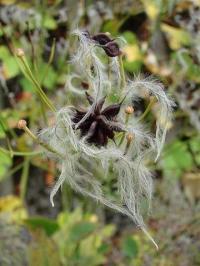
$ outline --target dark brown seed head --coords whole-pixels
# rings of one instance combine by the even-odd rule
[[[109,57],[115,57],[120,55],[121,53],[120,48],[119,50],[119,45],[114,41],[107,43],[106,45],[102,47],[106,53]]]
[[[100,44],[101,45],[105,45],[113,40],[109,37],[109,36],[104,33],[100,33],[95,35],[91,38]]]
[[[117,122],[116,118],[120,110],[121,104],[114,104],[102,109],[105,101],[105,97],[98,101],[95,107],[93,112],[89,115],[89,117],[78,126],[79,131],[80,129],[81,136],[86,136],[88,142],[96,145],[97,146],[105,146],[107,143],[109,138],[110,139],[114,140],[114,133],[117,132],[121,132],[125,131],[117,124]],[[81,121],[81,120],[87,112],[76,110],[75,116],[72,119],[75,125]],[[94,102],[94,99],[87,93],[86,92],[86,96],[89,103],[91,106]]]
[[[85,36],[89,38],[94,41],[103,48],[106,54],[110,57],[112,57],[119,56],[121,53],[119,46],[115,40],[110,38],[111,37],[104,33],[95,34],[97,35],[90,36],[88,32],[84,32]]]

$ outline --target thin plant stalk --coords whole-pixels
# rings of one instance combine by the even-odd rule
[[[53,42],[51,49],[50,54],[47,65],[44,71],[44,74],[42,78],[40,83],[43,84],[44,81],[48,73],[49,69],[50,66],[53,60],[55,53],[56,41],[54,37]]]
[[[29,78],[35,86],[37,90],[38,93],[45,104],[49,107],[51,111],[56,112],[56,110],[54,106],[47,96],[46,95],[42,89],[39,83],[35,77],[34,76],[31,70],[25,57],[25,55],[22,55],[18,56],[20,60],[21,61],[25,71],[26,71],[26,73]]]
[[[120,54],[119,56],[119,60],[120,72],[121,81],[120,88],[123,89],[124,89],[125,85],[126,85],[125,78],[125,74],[123,62],[123,57],[122,59],[123,55],[124,54]]]
[[[54,149],[46,143],[45,143],[42,141],[32,132],[31,131],[26,125],[26,121],[24,120],[20,120],[18,123],[18,127],[19,129],[23,129],[35,142],[50,152],[56,154],[60,157],[63,158],[63,155]]]
[[[22,201],[23,202],[24,202],[26,194],[27,186],[28,178],[29,174],[30,162],[30,157],[26,157],[23,164],[22,173],[20,181],[20,197]]]
[[[150,100],[150,101],[146,109],[142,115],[140,117],[138,121],[139,123],[141,121],[147,116],[150,111],[152,107],[155,103],[156,102],[156,98],[154,97],[153,96]]]
[[[16,151],[12,150],[12,155],[15,156],[36,156],[42,154],[42,151],[28,152],[24,152]],[[2,147],[0,147],[0,151],[5,154],[11,155],[10,152],[10,150],[8,150]]]

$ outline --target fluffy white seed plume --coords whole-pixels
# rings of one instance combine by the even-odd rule
[[[106,147],[99,148],[86,142],[87,137],[81,138],[75,132],[71,117],[73,117],[73,112],[72,108],[63,108],[57,113],[55,125],[54,126],[44,130],[39,135],[42,140],[48,142],[50,146],[54,147],[59,154],[56,159],[58,160],[61,167],[61,173],[51,193],[50,199],[53,206],[54,206],[53,199],[59,189],[65,180],[75,190],[96,200],[117,211],[129,216],[141,229],[147,233],[144,224],[141,214],[141,204],[144,199],[148,201],[151,197],[152,186],[151,181],[151,176],[143,164],[142,159],[134,162],[131,157],[124,155],[123,149],[118,148],[114,143],[110,144]],[[106,194],[102,183],[106,176],[103,165],[105,161],[110,165],[112,165],[121,198],[121,202],[115,201]],[[135,130],[132,131],[137,135]],[[134,149],[134,145],[131,149]],[[148,235],[152,241],[152,238]]]
[[[143,97],[144,93],[146,93],[150,96],[152,95],[156,97],[158,110],[157,115],[160,115],[157,117],[156,124],[156,134],[155,141],[157,150],[157,154],[156,159],[157,160],[160,155],[161,151],[163,147],[169,123],[172,119],[172,110],[175,105],[173,101],[167,96],[164,90],[163,84],[156,80],[151,77],[146,77],[148,78],[141,79],[138,77],[133,81],[129,81],[126,89],[125,94],[127,95],[126,100],[127,101],[133,100],[135,98],[139,97]]]
[[[131,159],[136,159],[139,157],[137,156],[142,156],[148,150],[154,150],[156,145],[153,135],[146,129],[144,125],[135,118],[133,117],[131,117],[126,127],[126,131],[133,135],[133,140],[130,144],[130,147],[127,153],[127,156],[130,156]]]
[[[79,41],[78,48],[77,46],[76,52],[73,56],[71,60],[71,63],[75,65],[75,67],[79,69],[81,74],[82,73],[83,73],[89,77],[92,81],[97,80],[99,84],[97,84],[100,88],[100,86],[103,81],[105,77],[105,66],[97,55],[97,50],[98,48],[96,44],[92,39],[88,37],[87,32],[81,31],[77,29],[77,30],[73,31],[72,34],[78,37]],[[99,88],[98,89],[98,94],[100,93]],[[98,97],[102,96],[98,95]]]
[[[79,38],[79,44],[76,51],[75,55],[72,57],[71,62],[74,65],[79,69],[80,73],[84,73],[88,78],[94,95],[94,100],[95,100],[91,108],[83,119],[76,125],[77,127],[83,122],[84,122],[94,109],[96,104],[98,100],[102,97],[104,80],[106,79],[106,69],[104,65],[97,54],[97,50],[98,48],[96,44],[93,40],[88,37],[87,32],[81,31],[77,29],[71,33]]]
[[[44,130],[39,134],[40,138],[54,148],[57,152],[55,159],[59,162],[60,168],[60,175],[51,193],[50,199],[53,206],[53,199],[59,189],[65,181],[75,190],[84,195],[86,195],[103,204],[131,218],[145,233],[157,247],[157,245],[147,231],[145,227],[141,213],[141,206],[144,201],[150,204],[152,192],[152,176],[146,165],[153,151],[157,151],[157,159],[160,154],[165,138],[166,133],[171,116],[172,108],[174,104],[165,94],[162,84],[150,78],[142,79],[137,78],[133,81],[128,81],[125,89],[118,89],[121,81],[120,70],[117,57],[109,58],[110,64],[103,64],[98,53],[102,52],[105,57],[105,52],[84,32],[77,30],[73,33],[79,38],[79,46],[75,55],[71,60],[80,73],[72,74],[67,84],[70,91],[80,95],[84,95],[84,93],[80,93],[78,88],[72,86],[72,78],[78,78],[87,80],[89,84],[89,94],[95,99],[85,113],[77,112],[81,119],[76,117],[76,111],[74,107],[69,107],[63,108],[57,113],[54,126]],[[134,118],[134,111],[130,114],[121,109],[122,105],[132,107],[132,101],[140,97],[144,97],[145,93],[148,97],[153,96],[157,99],[156,104],[159,110],[160,117],[157,117],[157,122],[156,137],[152,136],[141,123],[140,118]],[[96,132],[91,132],[91,126],[95,124],[101,129],[101,124],[98,123],[100,119],[103,128],[101,133],[97,132],[97,139],[106,130],[112,134],[116,134],[115,139],[108,141],[107,145],[103,146],[101,137],[97,142],[88,143],[92,134]],[[100,97],[115,94],[116,97],[122,100],[120,104],[112,104],[107,106],[110,111],[111,117],[105,113],[105,109],[101,110],[97,114],[94,111],[98,104]],[[103,184],[104,180],[110,177],[112,174],[118,188],[118,193],[113,193],[112,198],[109,194]],[[79,129],[82,122],[84,134],[80,134]],[[102,144],[101,148],[91,143]],[[89,126],[88,133],[84,131]],[[111,75],[106,71],[111,70]]]

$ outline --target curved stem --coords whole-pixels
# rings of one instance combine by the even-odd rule
[[[51,110],[51,111],[56,112],[56,109],[52,103],[46,95],[42,89],[39,83],[34,76],[26,60],[25,56],[20,56],[19,58],[21,61],[23,65],[24,69],[25,70],[27,75],[31,82],[35,85],[37,92],[43,101]]]
[[[29,152],[25,152],[13,151],[12,149],[12,155],[17,156],[35,156],[41,154],[43,153],[41,151]],[[0,151],[6,154],[9,154],[10,156],[10,151],[1,147],[0,146]]]
[[[62,156],[58,151],[54,150],[51,146],[46,143],[42,142],[38,137],[31,132],[27,126],[26,125],[23,129],[34,141],[43,147],[47,150],[51,152],[52,153],[56,154],[62,157]]]
[[[154,96],[150,101],[146,109],[143,114],[142,114],[138,120],[138,122],[142,121],[147,115],[151,109],[154,104],[155,104],[156,100],[156,99]]]

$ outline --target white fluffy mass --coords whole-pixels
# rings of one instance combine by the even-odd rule
[[[57,112],[54,125],[42,131],[39,136],[42,141],[46,142],[55,149],[59,153],[52,155],[59,161],[60,169],[60,175],[51,193],[50,199],[53,206],[53,199],[59,189],[65,181],[76,191],[97,201],[131,218],[148,236],[153,242],[157,246],[152,238],[147,231],[143,222],[141,205],[146,201],[150,205],[152,193],[152,175],[146,164],[154,153],[157,160],[161,152],[165,138],[168,124],[172,117],[172,109],[173,103],[167,96],[161,83],[149,78],[145,79],[136,79],[132,81],[127,81],[127,86],[123,90],[115,87],[114,95],[119,101],[125,97],[118,116],[119,123],[124,127],[126,133],[116,133],[115,142],[110,140],[107,146],[101,148],[87,142],[87,136],[80,137],[79,130],[76,129],[77,125],[72,122],[72,118],[75,112],[72,106],[65,107]],[[108,64],[101,60],[95,46],[95,43],[91,41],[80,31],[74,32],[79,38],[79,44],[77,51],[72,60],[78,73],[72,75],[87,77],[90,84],[89,93],[94,97],[95,101],[90,107],[86,106],[88,111],[85,116],[79,123],[85,120],[91,114],[96,103],[100,97],[107,96],[105,106],[113,103],[110,99],[113,94],[112,84],[116,84],[116,77],[108,79],[107,70]],[[156,132],[150,132],[140,119],[131,114],[128,119],[124,110],[128,105],[132,105],[132,101],[138,98],[144,96],[144,91],[150,95],[155,96],[157,108],[162,119],[158,118],[156,125]],[[105,180],[112,177],[115,182],[115,186],[118,189],[110,195],[103,184]],[[117,58],[114,59],[114,72],[120,79],[121,77]],[[130,133],[134,138],[127,147],[127,141],[126,134]],[[108,83],[111,89],[106,92],[105,85]],[[76,92],[76,88],[69,93]],[[92,67],[95,71],[91,72]]]

